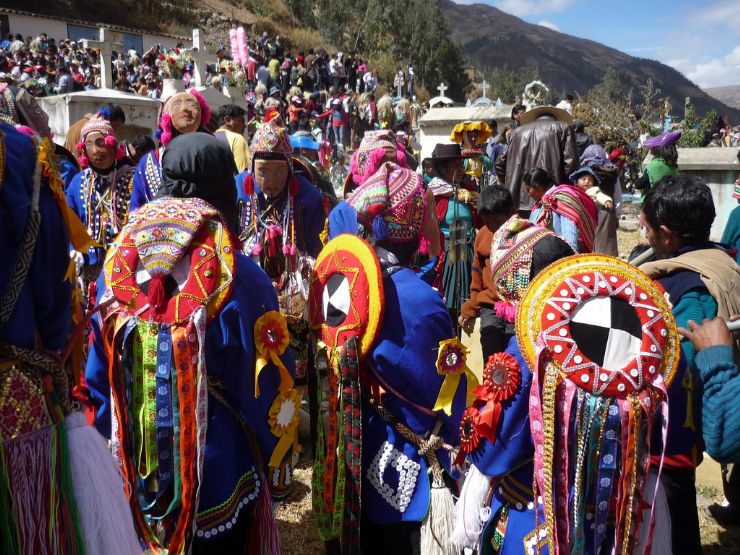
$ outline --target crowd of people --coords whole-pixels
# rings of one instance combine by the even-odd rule
[[[737,343],[725,324],[740,314],[740,208],[734,209],[721,244],[708,239],[717,212],[710,189],[701,179],[677,171],[677,131],[654,136],[645,143],[654,156],[641,179],[641,223],[650,252],[633,265],[618,258],[616,231],[622,191],[620,153],[578,139],[579,127],[564,108],[514,106],[511,124],[499,134],[489,122],[463,122],[422,161],[409,143],[410,107],[382,109],[361,128],[350,126],[341,111],[355,95],[371,93],[354,56],[297,53],[294,67],[280,40],[262,39],[254,51],[269,60],[265,97],[255,100],[253,116],[233,104],[214,112],[196,88],[164,98],[154,140],[121,141],[117,135],[126,117],[116,105],[103,106],[68,132],[68,149],[52,143],[47,118],[28,88],[0,83],[0,251],[7,262],[0,271],[0,508],[3,552],[204,553],[281,553],[273,506],[289,499],[302,441],[311,447],[314,520],[328,552],[455,554],[471,548],[483,553],[701,552],[695,481],[703,450],[722,463],[740,463],[740,429],[733,400],[740,385]],[[341,183],[330,183],[327,153],[331,143],[351,146],[349,170]],[[484,369],[470,369],[461,336],[479,320]],[[737,471],[728,480],[723,518],[737,520]],[[325,136],[316,137],[302,111],[331,119]],[[47,45],[44,56],[74,56],[75,44]],[[307,398],[310,434],[299,434],[303,396]],[[398,76],[396,85],[410,95],[414,88]],[[740,178],[732,195],[740,201]]]

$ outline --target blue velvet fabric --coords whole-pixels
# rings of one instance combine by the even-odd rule
[[[433,417],[415,408],[407,401],[431,410],[435,403],[444,379],[436,371],[436,361],[440,342],[454,337],[449,314],[440,295],[420,279],[412,270],[403,268],[389,273],[384,279],[385,312],[380,334],[368,361],[372,368],[370,378],[375,373],[403,399],[386,390],[383,401],[385,406],[397,420],[425,438],[432,429],[437,418],[442,420],[440,434],[447,443],[457,446],[459,424],[466,405],[467,377],[462,376],[453,404],[451,417],[438,410]],[[384,423],[368,403],[363,405],[363,497],[368,500],[365,506],[368,517],[376,523],[388,523],[423,520],[429,501],[429,489],[426,474],[420,472],[407,511],[401,512],[385,501],[368,479],[367,471],[386,440],[424,469],[426,465],[416,451],[389,426]],[[387,467],[382,479],[395,489],[399,476],[395,469]],[[450,455],[440,449],[437,453],[441,463],[449,471]]]
[[[279,310],[274,288],[265,273],[253,262],[243,255],[238,255],[232,292],[230,298],[206,328],[205,351],[207,374],[223,384],[223,396],[248,424],[256,437],[266,473],[268,460],[279,439],[270,431],[268,419],[269,409],[278,392],[279,372],[271,362],[260,372],[260,397],[254,397],[255,356],[254,327],[256,320],[267,311]],[[220,402],[209,396],[208,405],[208,427],[205,448],[204,470],[198,514],[216,508],[238,492],[238,481],[255,466],[257,453],[253,452],[237,420]],[[93,342],[86,368],[86,379],[97,411],[95,425],[104,436],[111,437],[110,388],[108,377],[108,360],[104,350],[101,336],[99,314],[92,319]],[[282,359],[292,376],[295,370],[292,355],[287,350]],[[102,275],[98,285],[98,302],[104,293],[105,283]],[[286,459],[293,454],[289,449]],[[237,512],[224,518],[235,517]]]
[[[161,182],[161,170],[160,159],[156,150],[145,154],[137,165],[133,179],[131,196],[129,208],[130,213],[152,200],[155,196]],[[147,177],[147,165],[154,176],[154,184],[151,178]]]
[[[33,261],[19,298],[8,322],[0,328],[0,340],[29,350],[36,346],[36,332],[43,349],[60,350],[66,346],[70,329],[71,285],[64,278],[69,264],[68,237],[58,206],[48,186],[42,182],[39,203],[41,224],[34,251]],[[0,292],[4,292],[10,278],[26,228],[31,200],[36,157],[35,148],[30,138],[19,132],[12,126],[2,123],[0,129],[5,136],[5,172],[0,185],[0,260],[4,261],[0,267]]]

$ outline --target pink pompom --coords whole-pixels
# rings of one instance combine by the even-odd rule
[[[87,157],[83,155],[79,157],[79,162],[82,168],[87,168],[89,165],[89,161]]]
[[[262,247],[260,244],[256,244],[252,249],[251,251],[251,255],[254,256],[258,256],[260,255],[262,251]]]
[[[104,143],[107,147],[111,148],[115,146],[116,145],[116,141],[115,137],[111,135],[107,135],[104,139]]]
[[[122,160],[126,155],[126,150],[124,144],[119,144],[116,150],[116,154],[115,156],[116,160]]]
[[[297,252],[297,249],[295,245],[291,243],[290,248],[290,255],[292,256],[296,256]]]
[[[249,57],[249,53],[247,41],[247,37],[246,33],[245,28],[240,26],[237,30],[237,38],[239,54],[241,64],[247,64]]]
[[[237,65],[241,65],[241,62],[239,50],[237,38],[237,29],[229,29],[230,46],[232,55],[233,62]]]
[[[38,135],[36,131],[30,127],[29,126],[21,125],[17,125],[15,129],[26,135],[32,137],[36,137],[34,136]]]
[[[494,306],[495,312],[497,316],[506,322],[513,323],[515,320],[517,310],[515,306],[507,302],[497,301]]]
[[[161,116],[159,128],[163,131],[162,132],[160,137],[160,141],[163,146],[167,146],[171,140],[173,135],[172,128],[172,122],[171,117],[168,112]]]
[[[210,120],[211,116],[211,111],[206,100],[199,91],[198,92],[195,88],[191,88],[188,93],[195,97],[198,101],[200,105],[201,109],[201,127],[205,127]]]
[[[84,152],[84,142],[81,141],[77,143],[75,147],[77,151],[81,153]]]
[[[282,251],[284,255],[289,255],[290,253],[290,245],[286,244],[284,244],[282,248]]]
[[[424,235],[422,235],[419,242],[418,252],[423,255],[424,255],[428,254],[431,243],[428,238]]]

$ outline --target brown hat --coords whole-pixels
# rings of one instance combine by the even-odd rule
[[[431,156],[427,159],[432,161],[439,160],[443,160],[459,158],[467,158],[468,156],[463,155],[460,144],[454,143],[438,143],[435,147]]]
[[[568,124],[568,125],[572,124],[573,118],[567,111],[553,106],[540,106],[529,110],[520,116],[520,125],[524,125],[533,122],[540,117],[546,115],[551,116],[557,120]]]

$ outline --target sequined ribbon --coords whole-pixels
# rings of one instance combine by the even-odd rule
[[[598,553],[605,538],[609,511],[609,506],[611,502],[614,477],[616,469],[620,435],[619,431],[621,418],[620,417],[619,400],[613,399],[608,406],[606,415],[598,465],[596,485],[594,528],[594,553]]]
[[[133,380],[134,406],[138,412],[135,416],[136,425],[135,429],[137,449],[137,467],[139,476],[144,479],[148,478],[157,467],[156,408],[156,385],[157,329],[155,324],[139,323],[134,336],[134,351]]]
[[[172,482],[173,478],[172,438],[173,432],[172,397],[170,387],[172,350],[171,334],[167,325],[161,325],[158,333],[157,350],[156,387],[156,428],[159,482],[158,487],[158,498],[164,493]]]

